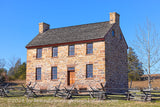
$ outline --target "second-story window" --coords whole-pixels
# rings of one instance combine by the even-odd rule
[[[58,47],[53,47],[52,53],[52,57],[57,57],[58,55]]]
[[[74,45],[70,45],[69,48],[69,54],[68,52],[69,56],[71,56],[75,55],[75,49]]]
[[[120,40],[122,40],[122,35],[120,33]]]
[[[116,31],[112,30],[112,36],[115,36],[115,32]]]
[[[37,50],[37,54],[36,58],[42,58],[42,48],[38,48]]]
[[[92,54],[93,52],[93,43],[88,43],[87,46],[87,52],[86,53],[88,54]]]

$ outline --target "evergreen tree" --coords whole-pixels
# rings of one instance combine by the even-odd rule
[[[26,78],[26,63],[25,62],[18,67],[18,71],[16,72],[14,76],[16,77],[14,78],[21,79],[22,80]]]
[[[144,70],[142,68],[142,64],[139,60],[136,54],[132,48],[130,47],[129,46],[128,57],[128,76],[129,80],[140,80],[140,75],[141,77],[144,73]]]
[[[21,65],[21,59],[19,58],[16,63],[14,69],[14,74],[18,73],[20,65]]]
[[[5,81],[7,77],[6,78],[7,74],[6,76],[7,73],[7,70],[4,68],[0,68],[0,83]]]
[[[14,80],[19,79],[21,80],[26,78],[26,65],[25,61],[22,65],[21,63],[21,59],[18,59],[14,66],[15,67],[12,67],[10,68],[8,73],[9,77],[10,80]]]
[[[13,76],[14,74],[14,67],[11,67],[8,72],[8,76]]]

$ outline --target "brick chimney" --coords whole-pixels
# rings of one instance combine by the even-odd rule
[[[48,30],[50,26],[50,25],[43,22],[41,23],[39,23],[39,33],[42,33]]]
[[[117,23],[119,26],[119,19],[120,15],[118,13],[114,12],[110,13],[110,24],[112,24]]]

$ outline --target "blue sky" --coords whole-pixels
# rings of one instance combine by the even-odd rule
[[[127,42],[129,46],[131,46],[131,42],[136,39],[136,29],[139,25],[143,25],[146,21],[147,16],[151,22],[155,24],[158,31],[160,27],[160,0],[1,0],[0,3],[0,59],[4,58],[7,60],[16,57],[21,58],[24,63],[26,60],[26,54],[27,52],[25,47],[38,33],[38,23],[43,22],[50,24],[50,28],[55,28],[76,25],[83,24],[92,23],[96,22],[109,21],[109,12],[118,12],[120,15],[120,25]]]

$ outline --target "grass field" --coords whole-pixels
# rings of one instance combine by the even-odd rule
[[[69,100],[63,100],[65,99],[50,96],[34,98],[27,99],[26,97],[22,97],[22,95],[24,92],[17,94],[17,92],[12,91],[12,94],[14,95],[10,95],[10,97],[5,98],[1,98],[0,96],[0,107],[38,107],[36,106],[43,107],[160,107],[160,100],[149,102],[131,101],[121,100],[121,98],[118,99],[118,98],[115,99],[113,98],[105,100],[100,100],[88,98],[77,98]],[[132,84],[132,88],[139,87],[146,87],[148,86],[148,82],[146,81],[133,81]],[[160,79],[159,79],[152,81],[152,86],[155,87],[160,87]],[[21,83],[25,83],[25,81],[20,81],[20,82]],[[13,94],[18,95],[17,97],[12,97],[15,95]],[[20,83],[18,82],[16,82],[14,83]]]
[[[132,88],[141,88],[148,87],[148,81],[147,80],[145,81],[132,81]],[[152,87],[154,88],[155,87],[160,88],[160,79],[155,79],[157,80],[153,80],[152,83]],[[130,87],[130,83],[129,81],[129,85]]]
[[[141,88],[148,87],[148,81],[147,80],[145,81],[132,81],[132,88]],[[152,87],[155,87],[160,88],[160,79],[156,79],[152,81]],[[25,80],[21,81],[23,80],[19,81],[8,81],[11,83],[17,83],[18,84],[20,83],[23,84],[21,83],[25,84]],[[128,82],[128,86],[130,86],[130,82]]]
[[[0,107],[38,107],[36,106],[41,107],[118,107],[116,106],[121,107],[160,107],[160,101],[152,102],[140,102],[134,101],[116,100],[99,100],[87,98],[77,99],[65,100],[60,98],[50,97],[44,97],[32,98],[28,99],[25,97],[9,97],[7,98],[0,98]]]

